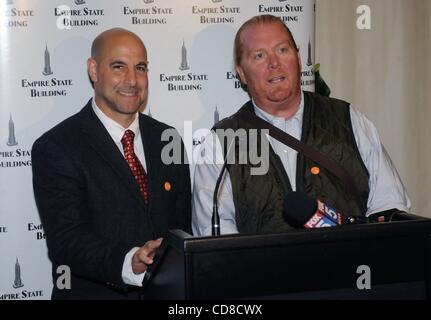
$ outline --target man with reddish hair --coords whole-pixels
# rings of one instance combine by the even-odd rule
[[[344,220],[349,216],[367,216],[389,210],[409,210],[410,201],[396,170],[380,141],[376,128],[369,120],[346,102],[301,90],[301,60],[298,48],[290,31],[280,18],[270,15],[260,15],[246,21],[237,32],[234,45],[236,70],[251,99],[234,115],[221,121],[214,126],[213,130],[223,130],[256,129],[255,125],[245,120],[244,115],[256,116],[322,153],[349,173],[358,191],[357,195],[346,192],[346,186],[331,171],[277,140],[269,136],[269,167],[264,175],[252,175],[253,162],[228,164],[226,176],[221,185],[218,196],[221,233],[250,233],[287,231],[292,228],[282,218],[283,202],[285,195],[293,191],[299,191],[324,201],[341,212]],[[213,163],[211,150],[223,150],[222,160],[229,146],[219,145],[222,140],[207,138],[202,146],[206,159],[196,166],[194,180],[192,223],[194,234],[206,235],[211,233],[211,220],[214,188],[223,163]]]

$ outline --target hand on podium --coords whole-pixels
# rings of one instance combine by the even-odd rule
[[[164,238],[159,238],[155,240],[150,240],[145,243],[133,256],[132,261],[132,269],[135,274],[140,274],[146,271],[150,265],[154,262],[153,259],[157,249],[159,248]]]

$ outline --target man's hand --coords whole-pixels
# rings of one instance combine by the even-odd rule
[[[163,238],[160,238],[156,240],[151,240],[147,242],[133,255],[132,262],[132,269],[135,274],[141,274],[147,270],[148,266],[152,264],[156,249],[159,248],[162,242]]]

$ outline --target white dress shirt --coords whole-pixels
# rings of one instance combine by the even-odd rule
[[[353,131],[360,155],[369,173],[369,193],[366,216],[379,212],[394,208],[407,212],[411,205],[410,200],[395,168],[381,143],[377,130],[372,122],[361,113],[350,106],[350,113]],[[192,203],[192,227],[194,235],[211,235],[211,221],[214,189],[224,161],[214,161],[210,159],[222,159],[223,155],[218,154],[213,158],[213,150],[219,153],[222,149],[217,136],[212,132],[205,140],[201,146],[205,152],[200,152],[204,157],[195,167]],[[238,233],[235,217],[235,209],[233,198],[232,186],[228,171],[227,170],[220,186],[218,199],[220,220],[220,230],[222,234]],[[253,102],[256,115],[299,140],[302,132],[302,124],[304,109],[304,96],[301,92],[301,102],[295,115],[287,120],[272,115],[264,111]],[[296,191],[296,172],[297,152],[272,137],[268,137],[270,144],[274,151],[280,158],[291,183],[292,189]],[[213,146],[215,142],[217,144],[215,148]]]
[[[123,146],[121,140],[126,130],[132,130],[134,133],[134,152],[146,171],[146,164],[144,150],[141,138],[141,135],[139,125],[139,118],[137,113],[134,120],[128,128],[125,128],[104,114],[97,106],[94,97],[92,100],[92,107],[96,115],[102,123],[117,146],[120,151],[124,156]],[[126,255],[123,263],[122,274],[122,278],[125,284],[138,286],[142,286],[142,282],[145,276],[145,272],[141,274],[135,274],[132,269],[132,260],[133,256],[140,247],[133,247]]]

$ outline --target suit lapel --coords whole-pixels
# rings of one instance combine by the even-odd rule
[[[117,175],[119,180],[132,195],[145,207],[145,203],[141,194],[139,188],[127,163],[106,129],[93,111],[90,100],[81,112],[82,114],[81,122],[82,126],[82,130],[86,136],[88,143],[112,168]]]

